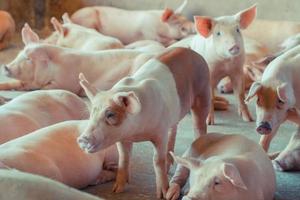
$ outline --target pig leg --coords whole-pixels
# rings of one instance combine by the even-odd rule
[[[116,175],[117,175],[115,171],[103,170],[102,170],[99,175],[95,182],[89,185],[96,185],[105,183],[116,179]]]
[[[166,169],[167,148],[167,137],[163,137],[167,134],[162,133],[160,138],[152,142],[155,148],[153,159],[154,168],[156,176],[156,185],[157,197],[158,199],[165,198],[166,196],[167,191],[168,187],[168,179]]]
[[[127,182],[129,182],[129,164],[131,155],[132,147],[132,143],[130,142],[118,142],[117,145],[118,150],[119,154],[119,159],[118,170],[116,179],[116,183],[115,183],[113,188],[113,192],[118,193],[123,192],[124,190],[124,188]]]
[[[230,77],[232,81],[234,93],[238,101],[238,111],[239,115],[241,115],[244,121],[253,121],[253,120],[247,106],[244,101],[245,97],[245,93],[244,78],[241,78],[243,74],[241,72],[240,75],[234,76],[230,76]]]
[[[169,132],[168,137],[168,152],[170,151],[174,152],[174,148],[176,140],[177,129],[178,123],[177,124],[173,126]],[[167,159],[167,172],[169,171],[170,167],[173,163],[173,159],[171,155],[168,154]]]
[[[195,138],[197,138],[207,133],[207,130],[206,119],[210,110],[212,106],[209,104],[212,103],[209,97],[210,95],[208,90],[207,93],[208,94],[202,94],[202,96],[198,95],[199,96],[196,96],[191,109],[192,111],[193,120],[194,128],[194,132]]]
[[[17,90],[19,91],[24,90],[23,85],[21,81],[8,81],[10,82],[6,82],[0,83],[0,90]]]
[[[276,134],[272,133],[270,134],[261,136],[259,143],[266,152],[268,152],[268,151],[270,144],[271,141],[275,135]]]
[[[209,113],[207,117],[207,121],[206,119],[208,125],[213,125],[215,124],[214,117],[214,97],[215,99],[214,88],[216,87],[211,87],[211,91],[210,91],[211,93],[210,94],[211,98],[210,107]]]

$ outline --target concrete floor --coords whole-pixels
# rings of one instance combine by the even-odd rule
[[[91,187],[84,189],[84,191],[100,196],[106,199],[123,200],[146,200],[155,199],[155,178],[152,163],[152,145],[147,142],[142,142],[134,145],[133,157],[131,165],[131,177],[130,184],[126,187],[126,191],[121,194],[112,194],[111,189],[112,191],[113,182]],[[231,103],[228,111],[216,112],[216,125],[207,127],[209,132],[235,133],[244,135],[256,141],[259,139],[259,135],[254,132],[255,123],[249,123],[243,122],[241,118],[237,115],[236,101],[232,95],[224,95]],[[278,186],[276,200],[300,200],[300,173],[296,172],[283,173],[277,172],[277,180]],[[180,122],[177,138],[175,153],[179,155],[183,153],[186,148],[191,144],[193,137],[191,117],[192,116],[188,115]],[[283,149],[286,145],[292,133],[296,130],[295,125],[288,123],[284,123],[281,127],[271,146],[270,151],[271,152]],[[0,52],[0,64],[4,64],[10,62],[16,55],[19,50],[22,46],[18,35],[15,39],[14,44],[9,48]],[[14,97],[21,93],[17,92],[6,92],[2,91],[0,94],[7,97]],[[253,115],[255,117],[254,102],[250,102],[250,108]],[[170,177],[174,171],[174,165],[170,173]],[[4,78],[0,76],[0,81],[4,81]]]

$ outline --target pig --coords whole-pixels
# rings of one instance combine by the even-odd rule
[[[202,136],[193,142],[183,155],[183,157],[175,156],[173,152],[170,152],[177,165],[175,173],[170,182],[170,187],[167,194],[167,200],[174,200],[178,199],[180,192],[180,188],[184,186],[189,176],[190,190],[183,198],[185,200],[268,200],[273,200],[276,188],[276,182],[275,173],[272,164],[264,150],[258,144],[242,135],[232,134],[209,133],[209,134]]]
[[[82,100],[76,95],[70,92],[62,90],[51,90],[47,91],[36,91],[23,94],[15,98],[9,102],[4,105],[0,107],[0,127],[1,131],[0,138],[0,145],[10,140],[20,137],[38,129],[63,121],[70,120],[74,120],[87,119],[89,114],[87,110],[88,110],[86,103]]]
[[[80,77],[80,84],[84,89],[92,103],[92,108],[88,125],[77,140],[80,147],[86,152],[91,153],[98,151],[117,142],[119,153],[119,165],[116,183],[113,189],[116,192],[122,192],[128,179],[128,173],[132,142],[151,141],[155,148],[153,159],[156,177],[157,198],[165,197],[168,185],[167,173],[171,160],[167,155],[168,150],[173,150],[176,136],[177,124],[191,109],[193,117],[194,127],[196,137],[206,134],[206,119],[210,108],[209,72],[207,64],[203,58],[194,51],[184,48],[174,48],[163,53],[147,62],[142,66],[131,76],[123,78],[108,91],[102,91],[98,92],[97,88],[91,86],[82,73]]]
[[[166,48],[160,43],[156,41],[152,40],[139,40],[141,41],[134,42],[125,46],[126,49],[130,49],[139,50],[139,51],[152,53],[153,52],[157,53],[158,52],[162,52],[166,50]]]
[[[75,189],[67,186],[63,184],[47,178],[27,173],[25,173],[15,170],[10,170],[0,169],[0,180],[1,178],[0,187],[0,199],[23,200],[27,199],[34,200],[41,200],[39,199],[48,200],[58,199],[69,200],[103,200],[103,199]]]
[[[0,90],[24,90],[47,89],[62,89],[70,91],[76,94],[82,94],[82,90],[78,82],[78,78],[79,72],[84,72],[92,84],[94,84],[101,89],[109,89],[119,80],[135,71],[140,66],[155,54],[143,53],[142,51],[125,49],[101,51],[88,51],[65,48],[49,44],[41,43],[37,35],[23,28],[22,33],[23,40],[25,47],[12,62],[2,67],[2,73],[6,76],[17,80],[1,83],[0,84]]]
[[[83,188],[89,185],[93,185],[106,182],[115,179],[116,173],[115,169],[118,159],[118,153],[116,145],[113,145],[94,154],[87,154],[80,149],[77,144],[76,139],[85,128],[88,122],[87,120],[72,120],[58,123],[35,131],[22,137],[12,140],[0,145],[0,156],[1,168],[8,169],[13,169],[50,178],[75,188]]]
[[[155,40],[167,46],[195,32],[193,23],[187,19],[181,14],[188,2],[189,1],[185,0],[174,12],[172,9],[167,8],[164,10],[153,10],[133,11],[125,10],[117,8],[100,6],[88,7],[83,8],[77,11],[71,16],[71,20],[75,23],[86,27],[95,29],[103,34],[115,37],[121,40],[125,45],[140,40]]]
[[[282,152],[278,152],[274,154],[272,154],[273,159],[272,161],[274,168],[275,169],[279,171],[295,171],[295,170],[299,171],[300,169],[300,129],[299,126],[297,132],[294,133],[289,142],[287,146]]]
[[[11,15],[7,12],[2,10],[0,10],[0,50],[8,47],[9,44],[15,32],[15,24],[14,20]]]
[[[112,37],[106,36],[100,33],[93,29],[88,28],[72,23],[69,18],[67,13],[63,14],[64,24],[62,24],[54,17],[50,18],[54,28],[59,35],[54,44],[59,46],[78,49],[92,51],[111,49],[125,48],[124,47],[120,40]]]
[[[208,64],[210,70],[211,90],[212,95],[214,98],[214,90],[221,79],[227,76],[231,79],[235,95],[238,101],[238,111],[244,121],[252,121],[252,118],[247,106],[244,102],[244,90],[243,67],[245,59],[244,45],[241,30],[247,28],[255,18],[256,14],[256,5],[255,5],[232,16],[225,16],[216,18],[212,18],[203,16],[194,16],[195,25],[198,33],[192,40],[190,45],[192,49],[203,56]],[[214,108],[212,102],[210,112],[208,119],[208,124],[214,124]]]
[[[298,46],[286,52],[274,60],[269,64],[264,72],[260,82],[254,82],[251,87],[245,101],[249,102],[253,97],[257,96],[256,109],[256,131],[263,136],[261,136],[260,143],[266,152],[268,151],[272,138],[275,136],[278,129],[285,120],[289,120],[294,122],[300,126],[300,118],[298,109],[300,108],[300,86],[298,75],[300,72],[300,46]]]

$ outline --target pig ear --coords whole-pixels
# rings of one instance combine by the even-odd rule
[[[279,86],[278,86],[276,90],[277,90],[277,95],[280,100],[284,102],[287,102],[288,99],[287,94],[287,84],[285,83],[283,83]]]
[[[253,5],[253,6],[240,12],[235,16],[240,25],[241,29],[246,29],[252,22],[255,19],[256,15],[256,5]]]
[[[141,110],[141,104],[138,97],[137,98],[136,94],[132,91],[128,92],[120,92],[116,94],[113,97],[113,101],[114,99],[115,103],[121,106],[125,106],[127,111],[128,112],[132,114],[136,114],[140,112]]]
[[[188,157],[182,157],[176,156],[173,152],[169,152],[170,154],[173,158],[176,163],[182,165],[187,168],[190,169],[195,169],[201,167],[202,163],[201,161],[194,158]]]
[[[31,43],[38,43],[39,41],[39,37],[31,28],[26,22],[23,27],[21,32],[22,34],[22,39],[24,44],[27,45]]]
[[[253,82],[249,90],[248,95],[245,100],[246,103],[248,103],[250,99],[252,99],[256,94],[257,96],[257,93],[262,87],[261,83],[257,82]]]
[[[85,77],[83,73],[81,73],[80,72],[79,77],[80,82],[79,82],[81,86],[84,90],[87,96],[91,101],[97,93],[98,92],[96,88],[90,84],[86,78]]]
[[[71,19],[70,18],[68,13],[67,12],[62,15],[63,23],[72,23]]]
[[[194,20],[196,29],[199,34],[206,38],[208,38],[212,33],[215,23],[215,22],[212,18],[208,17],[200,16],[194,16]]]
[[[222,166],[223,175],[235,186],[245,190],[247,190],[247,187],[241,177],[238,169],[233,164],[225,163]]]
[[[175,10],[175,14],[179,14],[182,13],[183,9],[187,6],[188,0],[184,0],[184,2]]]
[[[161,17],[162,22],[167,22],[168,20],[174,13],[172,9],[166,8],[163,13]]]
[[[55,30],[65,37],[68,33],[69,32],[68,28],[64,27],[55,17],[52,17],[51,20],[51,22]]]

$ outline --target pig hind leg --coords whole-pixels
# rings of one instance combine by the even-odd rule
[[[202,96],[199,95],[195,97],[191,110],[192,110],[192,115],[193,119],[194,129],[195,138],[199,138],[198,137],[207,133],[207,129],[206,120],[210,111],[211,111],[211,102],[209,97],[210,95],[208,90],[207,94],[202,94]]]

